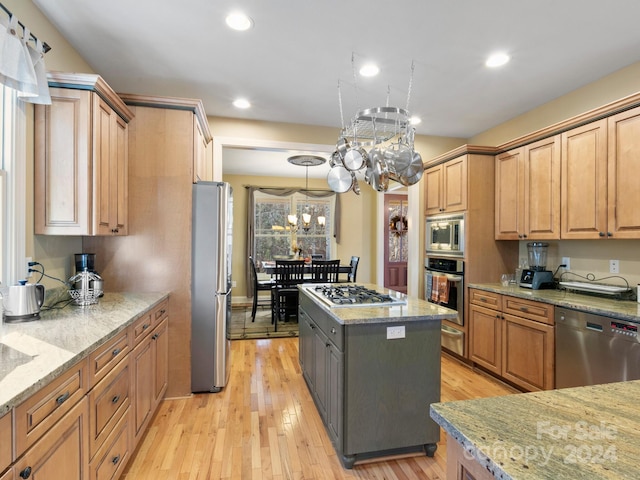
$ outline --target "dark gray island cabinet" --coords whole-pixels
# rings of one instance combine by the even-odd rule
[[[345,468],[352,468],[356,460],[424,450],[429,457],[435,453],[440,433],[439,427],[429,416],[429,404],[440,402],[440,344],[441,318],[454,318],[455,312],[424,301],[405,296],[406,304],[387,307],[372,307],[356,306],[332,308],[301,286],[299,301],[299,359],[303,375],[332,442]],[[366,285],[382,292],[390,292],[374,285]]]

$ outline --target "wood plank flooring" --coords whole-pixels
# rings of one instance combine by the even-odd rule
[[[164,400],[121,480],[163,480],[230,479],[234,480],[291,479],[376,479],[395,480],[445,479],[446,439],[443,433],[434,458],[416,454],[357,464],[351,471],[343,468],[332,446],[300,371],[297,337],[260,340],[238,340],[231,343],[231,376],[227,387],[217,394],[198,394],[188,398]],[[513,389],[483,374],[479,374],[443,354],[442,369],[442,401],[494,396],[514,393]]]

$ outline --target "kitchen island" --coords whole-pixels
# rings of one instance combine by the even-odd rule
[[[638,478],[637,451],[640,440],[640,413],[637,407],[637,400],[640,396],[640,380],[591,386],[579,387],[474,400],[431,404],[431,416],[447,432],[447,479],[492,479],[537,480],[541,479],[566,480],[579,478],[590,479],[625,479]]]
[[[363,286],[390,296],[397,302],[393,306],[355,305],[332,307],[313,293],[314,284],[299,285],[300,361],[302,372],[327,431],[344,467],[351,468],[357,460],[423,450],[431,457],[435,452],[440,433],[438,425],[429,418],[428,405],[440,401],[440,342],[441,320],[455,318],[455,311],[370,284]]]

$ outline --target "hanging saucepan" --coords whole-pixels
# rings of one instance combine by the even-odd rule
[[[339,154],[337,150],[332,153],[332,154],[329,159],[329,163],[330,167],[334,167],[334,166],[338,165],[342,166],[342,159]]]
[[[344,193],[348,191],[352,186],[353,180],[351,173],[347,169],[342,166],[337,165],[331,168],[327,176],[327,180],[328,184],[332,191],[339,193]]]
[[[350,171],[354,172],[361,169],[365,165],[366,161],[367,155],[366,151],[362,148],[357,148],[351,147],[346,153],[343,159],[343,163],[344,167]]]
[[[403,176],[400,177],[401,183],[404,185],[413,185],[419,181],[423,175],[424,169],[421,156],[418,152],[414,152],[413,154],[411,163],[405,172]]]
[[[370,150],[370,151],[366,160],[366,167],[365,171],[364,178],[367,184],[372,185],[373,169],[373,165],[374,159],[379,155],[383,155],[379,148],[375,147]]]
[[[353,192],[357,195],[360,195],[360,189],[359,185],[355,172],[351,172],[352,178],[352,188]]]
[[[403,143],[399,143],[394,151],[395,153],[393,157],[393,166],[389,165],[389,170],[394,172],[399,177],[406,176],[406,173],[410,166],[412,161],[413,151],[407,144]]]
[[[389,172],[388,167],[383,155],[378,155],[375,160],[372,160],[373,164],[372,187],[379,192],[383,192],[387,190],[388,186],[389,176]]]
[[[345,159],[344,158],[347,152],[351,147],[347,139],[341,136],[338,140],[336,145],[336,149],[341,159]]]

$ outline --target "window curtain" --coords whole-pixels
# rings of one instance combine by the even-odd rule
[[[333,216],[333,236],[338,244],[340,241],[340,196],[330,190],[307,190],[300,188],[275,188],[269,187],[247,186],[246,189],[248,194],[247,209],[247,242],[246,240],[247,249],[245,253],[246,262],[246,271],[245,271],[247,290],[247,297],[252,298],[254,294],[248,257],[253,255],[254,247],[254,216],[255,192],[259,192],[274,196],[285,197],[290,196],[298,192],[304,192],[308,197],[315,198],[323,198],[330,197],[335,195],[335,210]]]
[[[44,57],[45,51],[43,43],[31,35],[30,30],[20,24],[15,16],[10,14],[5,7],[0,4],[5,12],[10,15],[8,19],[3,16],[0,20],[0,83],[17,91],[20,99],[28,103],[51,104]],[[34,47],[27,43],[31,40],[36,43]],[[22,26],[22,35],[19,31]]]

